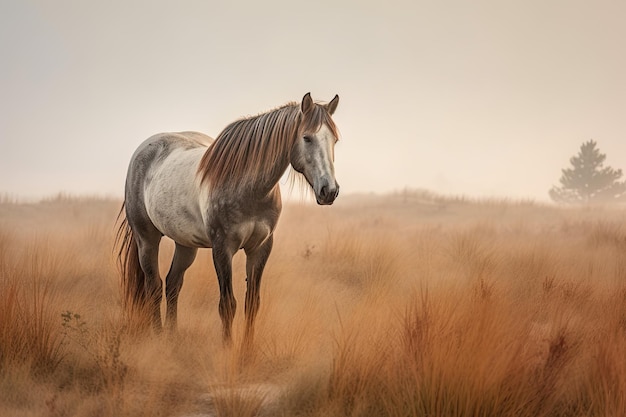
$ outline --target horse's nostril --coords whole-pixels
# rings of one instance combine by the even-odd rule
[[[328,187],[327,185],[323,185],[320,191],[320,196],[325,199],[328,194]]]

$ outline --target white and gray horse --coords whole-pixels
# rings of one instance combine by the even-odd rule
[[[230,345],[232,324],[236,309],[232,285],[232,257],[241,248],[246,255],[245,343],[252,343],[254,322],[260,303],[260,283],[264,268],[272,249],[274,232],[282,207],[278,182],[290,164],[296,172],[301,173],[313,190],[318,204],[331,205],[340,191],[334,173],[334,147],[338,138],[337,129],[331,117],[338,104],[338,96],[326,104],[315,103],[307,93],[301,103],[291,103],[265,113],[233,122],[222,131],[215,140],[198,132],[163,133],[152,136],[141,144],[132,156],[127,173],[124,204],[125,218],[117,231],[120,244],[119,259],[127,308],[147,318],[158,331],[162,327],[160,309],[163,287],[158,268],[158,250],[162,235],[175,241],[175,253],[165,281],[166,305],[166,326],[175,328],[177,319],[177,302],[185,272],[195,259],[197,248],[211,248],[220,288],[219,313],[222,321],[224,342]]]

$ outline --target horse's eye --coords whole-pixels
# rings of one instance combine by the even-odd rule
[[[312,142],[312,138],[309,136],[304,136],[303,139],[305,143],[310,143]]]

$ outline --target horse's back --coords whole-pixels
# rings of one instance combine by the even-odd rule
[[[139,158],[143,161],[150,162],[157,158],[165,157],[175,150],[184,150],[197,148],[201,147],[205,148],[212,143],[214,139],[206,135],[199,132],[193,132],[166,132],[153,135],[140,144],[131,158],[131,166]]]
[[[199,202],[201,192],[196,174],[198,164],[202,156],[213,139],[199,132],[182,132],[180,133],[162,133],[154,135],[143,142],[134,153],[129,166],[126,184],[125,201],[128,221],[142,227],[151,226],[159,232],[186,246],[209,246],[203,222],[202,211]]]
[[[198,132],[181,132],[179,133],[159,133],[150,137],[140,144],[132,156],[128,170],[126,182],[126,198],[131,197],[141,191],[145,184],[171,155],[180,152],[195,150],[198,154],[209,145],[214,140],[208,136]]]

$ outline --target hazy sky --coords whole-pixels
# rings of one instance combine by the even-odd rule
[[[625,1],[528,0],[518,1],[277,1],[170,1],[0,0],[0,193],[26,197],[45,196],[61,192],[122,196],[127,163],[134,149],[144,139],[159,131],[199,130],[213,136],[234,119],[270,109],[311,92],[314,99],[327,101],[339,93],[341,102],[334,118],[343,136],[336,149],[336,170],[342,193],[424,188],[443,193],[547,200],[547,193],[582,142],[594,138],[612,167],[626,169],[626,8]]]

